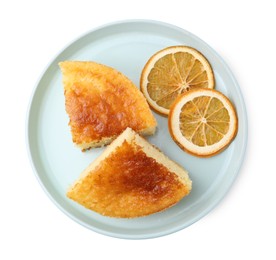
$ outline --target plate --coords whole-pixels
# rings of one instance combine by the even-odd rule
[[[197,221],[209,212],[220,202],[231,186],[237,175],[243,161],[247,139],[247,121],[246,110],[241,91],[236,80],[228,67],[221,57],[209,46],[203,41],[189,32],[175,26],[161,22],[145,20],[130,20],[117,22],[100,27],[89,32],[76,40],[59,53],[47,67],[34,90],[31,100],[27,120],[27,139],[29,153],[35,174],[45,191],[57,206],[70,217],[84,226],[99,233],[115,237],[131,239],[151,238],[165,235],[182,229]],[[213,68],[216,81],[216,89],[222,92],[231,99],[236,108],[239,120],[239,129],[236,138],[225,151],[211,158],[197,158],[182,151],[172,140],[168,131],[167,119],[158,115],[154,114],[158,122],[158,132],[147,140],[159,147],[165,154],[188,170],[193,183],[192,193],[176,205],[163,212],[144,217],[132,219],[116,219],[102,216],[79,205],[66,197],[66,190],[78,177],[81,172],[97,157],[103,152],[104,148],[94,149],[84,153],[72,144],[68,123],[69,119],[65,111],[62,81],[58,62],[66,60],[92,60],[115,68],[127,76],[138,86],[141,71],[144,65],[151,55],[163,48],[172,45],[186,45],[191,46],[201,51],[210,62]]]

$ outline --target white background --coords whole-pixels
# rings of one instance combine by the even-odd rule
[[[276,72],[276,16],[272,1],[184,1],[125,1],[121,0],[113,1],[83,1],[26,1],[0,1],[0,130],[1,143],[0,228],[0,259],[88,259],[171,259],[175,257],[181,259],[276,259],[276,215],[275,211],[276,199],[275,138]],[[41,188],[32,171],[26,151],[25,124],[28,103],[35,84],[45,67],[62,48],[77,37],[97,26],[117,20],[141,18],[159,20],[177,25],[195,34],[212,46],[227,62],[240,84],[246,103],[249,122],[249,134],[247,154],[239,175],[227,196],[212,212],[193,225],[179,232],[161,238],[146,240],[124,240],[104,236],[84,228],[67,217],[51,202]]]

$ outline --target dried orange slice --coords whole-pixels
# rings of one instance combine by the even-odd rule
[[[180,96],[175,102],[171,108],[168,121],[170,134],[176,143],[184,150],[194,155],[201,157],[206,157],[214,155],[221,151],[231,143],[237,133],[238,125],[238,119],[234,108],[230,100],[219,91],[201,88],[203,89],[192,90]]]
[[[200,52],[193,48],[186,46],[171,46],[158,52],[151,57],[144,67],[141,76],[140,83],[140,87],[150,106],[156,111],[164,115],[168,115],[171,106],[178,96],[190,90],[197,88],[214,88],[215,83],[212,69],[208,61]]]

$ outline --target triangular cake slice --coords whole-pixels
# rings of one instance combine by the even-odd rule
[[[190,193],[192,187],[192,183],[188,175],[187,171],[164,155],[164,154],[131,129],[127,128],[120,136],[111,143],[101,155],[84,170],[79,178],[68,190],[67,196],[85,207],[106,216],[124,218],[131,218],[149,215],[164,210],[180,201],[184,197]]]
[[[70,120],[69,124],[71,128],[73,142],[83,150],[108,144],[113,140],[128,127],[130,127],[142,135],[149,135],[154,134],[157,123],[143,95],[140,91],[125,75],[110,67],[93,62],[71,61],[65,61],[59,63],[62,72],[64,89],[66,110]]]

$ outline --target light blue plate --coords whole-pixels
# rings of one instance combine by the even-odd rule
[[[38,83],[33,94],[28,114],[27,129],[27,137],[30,156],[34,170],[42,186],[48,195],[61,210],[73,219],[84,226],[102,234],[116,237],[134,239],[149,238],[161,236],[180,230],[190,225],[205,215],[218,204],[227,192],[237,175],[243,161],[247,139],[247,119],[245,106],[239,86],[230,70],[223,60],[211,47],[194,35],[180,28],[160,22],[143,20],[129,20],[115,23],[100,27],[88,33],[75,41],[63,50],[48,66]],[[172,45],[189,45],[201,51],[211,63],[214,71],[216,82],[216,88],[230,98],[236,107],[239,120],[239,129],[236,138],[226,150],[218,155],[207,159],[196,158],[182,151],[172,140],[168,131],[167,119],[154,114],[158,121],[158,129],[157,134],[147,139],[157,146],[167,155],[188,170],[193,183],[192,192],[177,205],[163,212],[140,218],[132,219],[119,219],[104,217],[79,205],[68,199],[65,195],[68,186],[74,182],[82,171],[97,157],[101,154],[104,148],[96,149],[83,153],[73,145],[68,124],[68,117],[65,112],[63,89],[58,62],[66,60],[90,60],[111,66],[125,74],[138,86],[140,74],[144,65],[151,55],[163,48]]]

